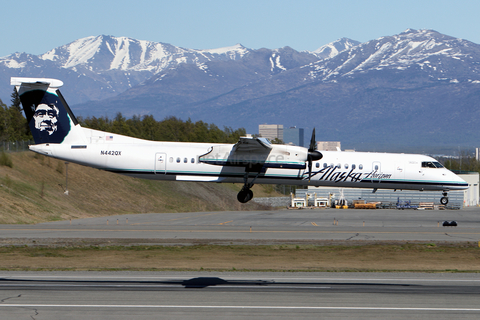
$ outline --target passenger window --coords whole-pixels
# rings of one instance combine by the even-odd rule
[[[325,162],[323,165],[324,168],[327,168],[328,166],[327,162],[326,164]]]
[[[319,168],[320,166],[320,164],[318,163],[316,163],[316,168]]]
[[[188,160],[185,156],[184,161],[185,164],[186,162],[187,164]]]
[[[179,157],[177,157],[176,162],[179,163],[181,162],[179,161],[181,161]]]
[[[341,168],[341,164],[339,162],[336,167],[337,168]]]
[[[170,163],[173,163],[173,157],[170,157],[169,160]]]
[[[347,164],[344,165],[345,169],[348,169],[349,165]]]
[[[359,166],[360,171],[361,170],[363,170],[363,165],[361,163]]]
[[[378,165],[375,165],[374,168],[375,171],[378,171],[379,167]]]
[[[356,168],[356,165],[354,164],[353,163],[351,168],[354,169]]]
[[[334,168],[334,164],[332,162],[330,165],[331,168]]]
[[[195,163],[195,159],[193,158],[191,158],[191,163]]]

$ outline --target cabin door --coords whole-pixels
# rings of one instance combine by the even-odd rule
[[[403,181],[405,177],[405,167],[404,163],[400,162],[396,162],[398,163],[395,163],[394,177],[394,179],[398,180]]]
[[[166,153],[156,153],[155,156],[154,173],[157,174],[166,174],[166,169],[167,157]]]

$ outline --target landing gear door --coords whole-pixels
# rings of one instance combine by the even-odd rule
[[[155,156],[154,173],[157,174],[166,174],[166,168],[167,158],[166,153],[156,153]]]

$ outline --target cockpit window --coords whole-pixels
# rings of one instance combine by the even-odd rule
[[[438,162],[430,161],[424,161],[426,162],[422,162],[422,167],[425,168],[443,168],[443,165]]]
[[[437,162],[433,162],[434,165],[438,168],[444,168],[444,167],[441,163]]]

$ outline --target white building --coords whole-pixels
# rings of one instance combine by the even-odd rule
[[[480,204],[479,197],[479,176],[480,176],[478,172],[470,172],[468,173],[462,174],[458,174],[459,178],[460,177],[467,182],[469,187],[468,189],[463,191],[464,193],[464,202],[463,206],[466,207],[477,206]]]

